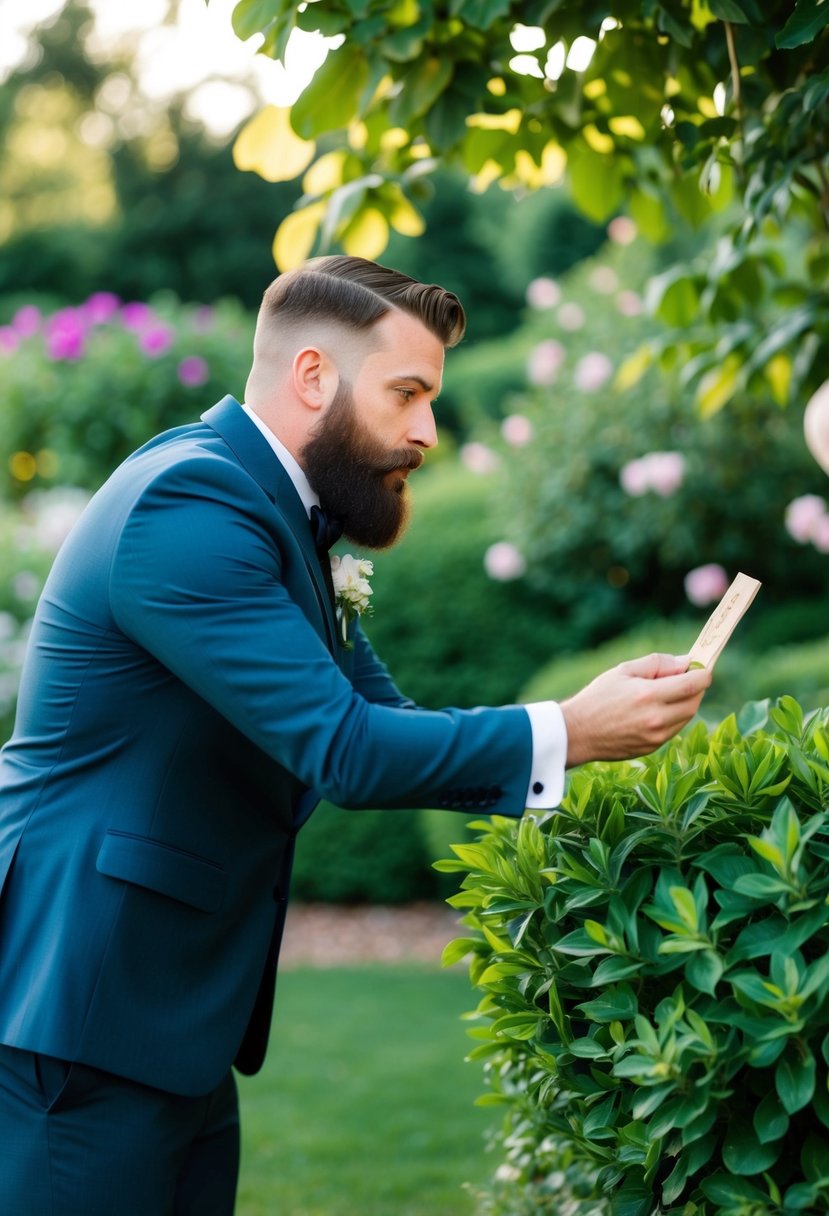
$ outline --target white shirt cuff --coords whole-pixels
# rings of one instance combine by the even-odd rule
[[[532,732],[533,754],[530,783],[526,803],[527,809],[550,809],[559,806],[564,793],[567,746],[567,731],[563,714],[558,702],[549,701],[524,705],[529,716]]]

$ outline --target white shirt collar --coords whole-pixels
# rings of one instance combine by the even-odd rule
[[[267,441],[290,478],[305,507],[306,513],[310,516],[311,507],[319,504],[319,497],[312,488],[303,470],[294,457],[260,417],[246,403],[242,403],[242,408]]]

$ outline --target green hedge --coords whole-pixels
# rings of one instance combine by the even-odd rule
[[[466,876],[452,906],[463,910],[470,934],[446,948],[447,964],[471,954],[471,981],[482,991],[472,1056],[485,1061],[489,1102],[505,1112],[500,1144],[505,1160],[485,1210],[506,1215],[547,1212],[618,1216],[772,1216],[829,1211],[829,1094],[829,709],[806,719],[796,701],[784,697],[776,707],[754,702],[710,732],[700,722],[648,760],[586,766],[573,774],[561,811],[517,821],[499,819],[474,825],[481,835],[440,868]]]
[[[430,866],[435,854],[430,854],[418,812],[346,811],[323,802],[299,834],[292,883],[292,897],[297,900],[314,902],[398,904],[438,896],[438,884]]]

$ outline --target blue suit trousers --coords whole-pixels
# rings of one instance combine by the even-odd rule
[[[239,1160],[239,1126],[236,1084],[230,1072],[214,1092],[200,1098],[174,1095],[82,1065],[68,1063],[31,1052],[0,1046],[0,1212],[33,1216],[233,1216]]]

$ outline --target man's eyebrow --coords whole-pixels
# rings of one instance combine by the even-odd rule
[[[434,386],[428,381],[419,375],[410,373],[402,373],[390,378],[392,380],[404,380],[413,381],[421,386],[426,393],[431,392]]]

